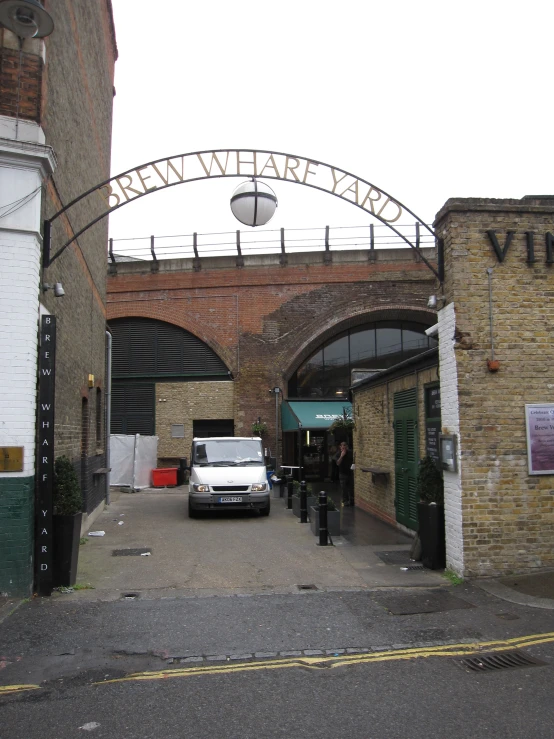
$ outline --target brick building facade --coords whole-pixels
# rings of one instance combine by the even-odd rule
[[[447,567],[463,577],[490,576],[554,567],[553,541],[554,537],[554,427],[548,420],[532,424],[529,406],[539,407],[542,419],[554,418],[553,333],[554,198],[527,197],[521,200],[449,199],[437,216],[434,228],[443,246],[444,282],[439,298],[438,322],[434,328],[439,339],[438,356],[421,357],[390,372],[362,382],[354,392],[356,466],[355,483],[358,504],[389,521],[399,523],[399,449],[390,423],[406,415],[407,393],[412,393],[410,400],[417,458],[434,451],[438,430],[457,438],[457,471],[444,471]],[[440,412],[430,412],[426,392],[440,387]],[[539,464],[532,468],[532,446],[537,444]]]
[[[18,37],[0,27],[0,243],[0,291],[1,315],[0,380],[3,392],[0,401],[0,446],[22,448],[24,463],[22,471],[0,472],[0,592],[24,595],[31,593],[33,574],[37,360],[38,355],[37,330],[39,315],[54,314],[57,320],[56,406],[55,411],[55,455],[69,455],[78,471],[84,496],[84,514],[92,514],[105,499],[105,483],[93,470],[105,467],[106,439],[104,413],[106,312],[105,307],[107,221],[95,226],[82,236],[46,269],[42,268],[42,219],[49,218],[80,193],[109,176],[114,66],[117,54],[110,0],[95,2],[77,0],[69,4],[53,0],[45,5],[54,22],[54,32],[45,39],[24,39],[20,52]],[[59,217],[53,225],[52,254],[91,217],[86,205],[67,218]],[[62,282],[66,294],[59,299],[42,285]]]
[[[520,200],[450,199],[436,216],[437,235],[444,241],[445,274],[444,293],[446,305],[439,313],[439,334],[441,348],[441,385],[445,383],[443,424],[459,435],[459,473],[445,473],[447,508],[447,556],[455,570],[469,576],[525,571],[554,565],[554,491],[552,474],[529,474],[525,413],[525,405],[554,403],[554,387],[552,330],[554,322],[553,230],[554,199],[528,198]],[[554,437],[548,436],[551,459],[554,455]],[[500,364],[496,372],[488,361],[493,359]]]
[[[225,364],[230,376],[199,382],[192,377],[186,381],[172,382],[170,377],[155,378],[155,432],[159,439],[159,464],[174,464],[176,458],[189,455],[195,420],[223,419],[232,420],[235,435],[251,435],[251,425],[259,418],[269,427],[263,443],[282,461],[281,446],[276,451],[275,396],[270,391],[277,386],[282,392],[280,398],[287,398],[287,385],[296,368],[321,344],[331,337],[371,321],[396,321],[408,319],[429,327],[436,315],[425,307],[434,282],[432,274],[412,249],[385,250],[332,252],[332,261],[324,252],[288,254],[286,265],[281,264],[279,255],[243,256],[240,267],[229,257],[207,257],[202,259],[202,268],[197,270],[192,259],[158,261],[153,272],[150,262],[121,262],[108,280],[108,320],[111,326],[119,320],[138,317],[179,326],[202,340]],[[171,427],[174,423],[184,425],[184,437],[171,438]],[[427,259],[434,259],[434,249],[424,249]]]

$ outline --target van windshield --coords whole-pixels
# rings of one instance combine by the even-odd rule
[[[193,445],[193,465],[206,466],[210,465],[217,466],[264,465],[262,446],[259,440],[251,439],[230,438],[226,439],[206,439],[195,441]]]

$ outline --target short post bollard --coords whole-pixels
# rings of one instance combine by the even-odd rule
[[[292,505],[293,485],[293,480],[294,479],[290,478],[287,483],[287,509],[292,509]]]
[[[318,504],[319,502],[319,546],[327,546],[328,542],[327,505],[327,496],[325,491],[321,491],[319,494]]]
[[[307,523],[307,485],[306,481],[301,481],[300,486],[300,523]]]

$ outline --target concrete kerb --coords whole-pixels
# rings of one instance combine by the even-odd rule
[[[541,609],[554,610],[554,598],[540,597],[518,592],[502,583],[497,579],[484,580],[480,579],[471,581],[472,585],[476,586],[494,596],[503,600],[517,604]],[[554,577],[553,579],[553,589],[554,587]]]

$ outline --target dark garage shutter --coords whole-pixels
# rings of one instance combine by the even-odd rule
[[[208,438],[206,437],[234,436],[234,423],[233,419],[209,419],[207,420],[193,420],[193,436],[195,437]]]
[[[113,378],[146,377],[228,376],[227,367],[214,351],[193,334],[179,327],[160,321],[141,318],[125,318],[110,322],[110,329],[113,337],[112,348],[112,374]]]
[[[155,384],[147,383],[125,382],[114,382],[112,386],[111,419],[111,434],[128,434],[155,435]]]

